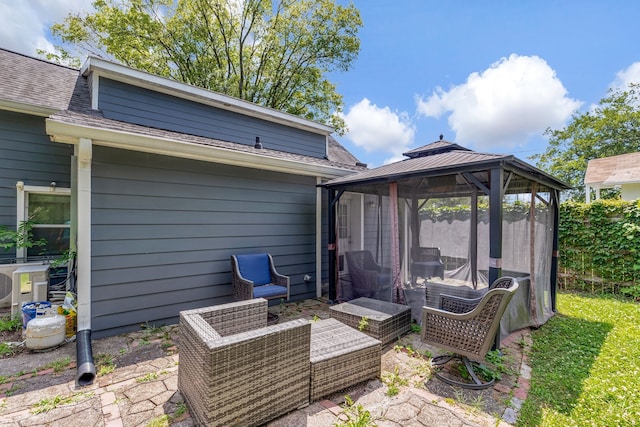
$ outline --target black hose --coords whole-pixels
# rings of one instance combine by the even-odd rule
[[[91,344],[91,330],[83,330],[77,331],[76,338],[77,373],[76,379],[79,386],[84,386],[92,384],[96,375],[96,371],[93,359]]]

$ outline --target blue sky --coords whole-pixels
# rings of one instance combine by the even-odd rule
[[[477,151],[514,154],[524,160],[546,148],[545,128],[563,128],[575,110],[586,111],[606,95],[609,88],[626,86],[630,82],[640,82],[640,2],[631,0],[603,1],[588,0],[574,1],[529,0],[508,1],[354,0],[363,20],[360,55],[349,72],[331,75],[345,101],[344,116],[350,131],[338,139],[363,162],[375,167],[402,158],[402,153],[438,139],[439,135]],[[0,0],[0,46],[34,56],[37,48],[51,49],[46,30],[52,23],[60,21],[67,13],[89,8],[90,0]]]

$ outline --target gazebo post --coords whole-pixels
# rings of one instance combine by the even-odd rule
[[[478,264],[477,260],[478,252],[477,248],[478,222],[478,192],[477,187],[474,186],[471,198],[470,227],[471,227],[470,232],[470,260],[472,280],[472,284],[475,290],[478,284],[478,275],[477,268]]]
[[[336,195],[336,190],[330,189],[328,191],[328,216],[327,220],[328,224],[328,270],[329,278],[328,297],[329,303],[332,303],[336,298],[337,273],[336,264],[336,228],[335,230],[336,219],[335,204],[339,198]]]
[[[490,184],[489,207],[489,277],[488,279],[489,285],[499,278],[502,272],[502,229],[503,209],[502,204],[504,191],[503,188],[503,169],[499,167],[490,170]],[[500,330],[498,330],[495,339],[493,349],[500,349]]]
[[[556,304],[558,264],[559,250],[559,209],[560,201],[559,190],[553,189],[551,192],[551,201],[550,206],[552,210],[553,226],[552,259],[551,257],[550,286],[551,306],[553,313],[557,312],[557,308]]]
[[[503,211],[502,207],[503,195],[503,172],[502,168],[495,168],[490,170],[489,223],[489,276],[488,280],[490,285],[501,276],[502,264],[502,223]]]

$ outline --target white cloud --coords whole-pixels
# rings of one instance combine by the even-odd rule
[[[415,128],[406,113],[393,112],[389,107],[379,107],[365,98],[358,103],[350,107],[348,113],[342,116],[346,123],[349,130],[345,137],[350,140],[357,146],[368,152],[380,152],[392,155],[384,163],[388,163],[403,158],[402,153],[407,151],[413,141],[415,133]]]
[[[625,69],[618,72],[614,81],[611,85],[612,88],[619,88],[623,90],[627,90],[630,83],[635,83],[640,84],[640,62],[635,62]]]
[[[446,91],[439,87],[428,99],[418,98],[418,113],[428,117],[438,118],[446,113],[450,113],[448,120],[449,125],[456,133],[456,141],[462,145],[469,144],[484,150],[493,149],[509,149],[526,144],[531,137],[542,134],[548,127],[555,128],[562,126],[575,110],[580,107],[581,103],[568,97],[567,91],[550,66],[542,59],[536,56],[520,56],[513,54],[508,58],[502,58],[483,72],[470,74],[465,82]]]
[[[49,28],[53,23],[60,22],[70,13],[91,10],[91,0],[32,0],[28,1],[0,0],[0,46],[4,48],[32,56],[37,56],[37,50],[42,49],[48,51],[53,51],[53,45],[48,38]]]

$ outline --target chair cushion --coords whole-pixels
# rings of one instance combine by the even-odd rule
[[[287,292],[287,288],[282,286],[272,285],[263,285],[259,286],[254,286],[253,291],[253,298],[263,298],[268,299],[280,296],[286,297]]]
[[[271,283],[271,277],[269,259],[267,254],[250,254],[246,255],[237,255],[238,266],[241,276],[246,279],[251,280],[255,286],[265,285]]]

